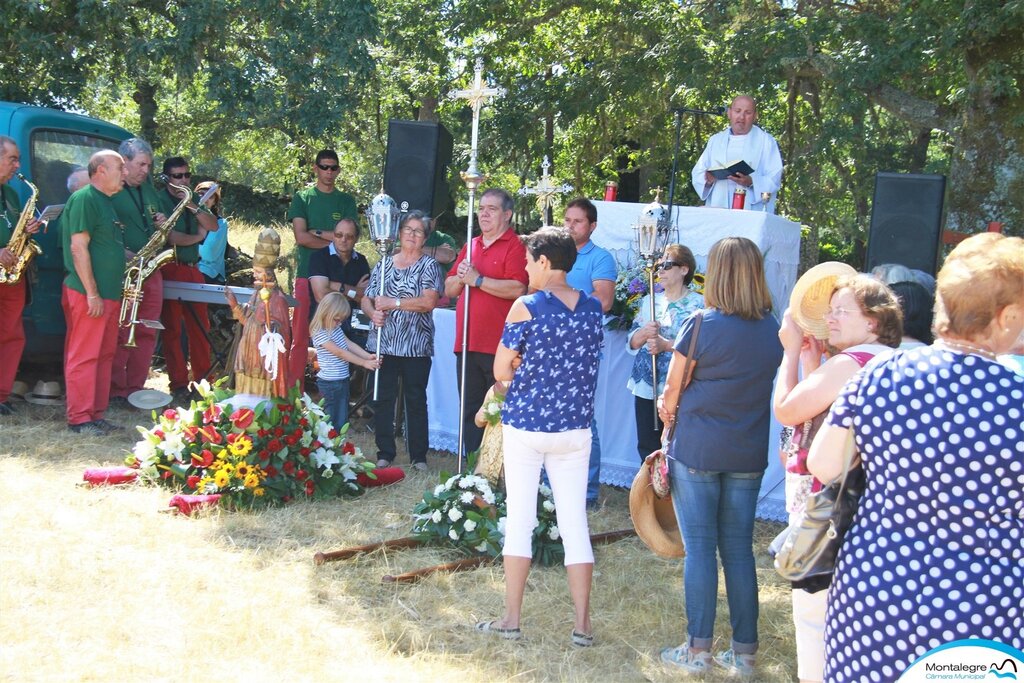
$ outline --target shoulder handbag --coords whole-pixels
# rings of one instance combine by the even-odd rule
[[[863,472],[860,464],[854,465],[856,454],[853,430],[849,429],[843,448],[843,471],[839,478],[807,498],[805,507],[798,520],[777,536],[768,549],[771,554],[774,550],[774,566],[779,575],[788,580],[795,582],[832,573],[844,536],[852,524],[863,489]]]
[[[679,401],[677,401],[676,410],[661,448],[645,458],[645,463],[650,469],[650,478],[653,491],[658,498],[664,498],[670,495],[671,491],[670,486],[668,462],[668,447],[672,440],[677,422],[675,418],[678,414]],[[696,312],[693,331],[687,353],[683,373],[684,380],[690,377],[695,360],[694,356],[698,335],[703,319],[703,310]],[[684,388],[680,392],[680,400]]]

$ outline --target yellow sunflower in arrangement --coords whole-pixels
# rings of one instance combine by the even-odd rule
[[[252,448],[252,440],[245,436],[241,436],[228,446],[232,455],[243,457],[249,454]]]
[[[227,469],[221,469],[216,472],[213,480],[215,485],[219,488],[223,489],[229,484],[230,480],[230,473],[225,470]]]
[[[240,462],[236,467],[235,472],[239,478],[246,479],[253,471],[252,466],[244,462]]]
[[[251,489],[257,487],[260,482],[259,476],[255,472],[251,472],[244,478],[244,486]]]

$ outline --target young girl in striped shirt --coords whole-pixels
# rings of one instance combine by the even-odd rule
[[[349,363],[354,363],[369,370],[375,370],[380,366],[376,356],[367,352],[357,344],[350,342],[344,333],[342,326],[352,313],[347,298],[339,292],[330,292],[319,302],[316,313],[310,324],[311,339],[316,351],[319,370],[317,377],[317,386],[324,400],[324,408],[335,428],[340,430],[348,422],[349,382]]]

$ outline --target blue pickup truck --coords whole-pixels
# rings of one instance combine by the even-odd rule
[[[82,115],[10,102],[0,102],[0,133],[14,139],[21,152],[21,173],[39,188],[36,210],[41,211],[47,206],[63,204],[69,196],[66,183],[69,174],[78,167],[84,167],[93,153],[101,149],[116,149],[121,141],[133,136],[130,132],[116,125]],[[32,287],[33,303],[25,309],[24,320],[27,339],[24,360],[60,357],[63,347],[65,324],[60,301],[64,270],[60,236],[55,229],[46,229],[37,234],[36,239],[44,252],[33,261]],[[16,177],[9,182],[24,204],[30,196],[29,188]]]

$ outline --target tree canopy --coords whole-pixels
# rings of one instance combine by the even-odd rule
[[[1024,216],[1024,40],[1024,3],[993,0],[742,0],[732,3],[678,0],[513,0],[458,3],[447,0],[356,0],[347,3],[202,0],[75,2],[13,0],[0,8],[0,19],[9,29],[0,38],[0,98],[87,111],[137,131],[156,142],[159,154],[185,153],[203,173],[280,192],[306,181],[311,154],[322,145],[336,148],[342,158],[344,184],[364,198],[380,188],[388,118],[441,120],[457,142],[450,183],[453,198],[466,207],[458,172],[468,164],[470,111],[448,95],[471,80],[473,57],[483,55],[490,78],[508,93],[488,105],[481,122],[480,168],[510,190],[537,177],[545,153],[554,160],[554,173],[590,196],[600,196],[605,181],[634,173],[642,190],[669,184],[674,134],[672,107],[713,108],[744,92],[757,97],[761,125],[777,137],[787,166],[778,209],[808,226],[809,243],[846,258],[867,230],[876,171],[943,173],[948,176],[947,226],[967,232],[982,231],[989,220],[999,220],[1020,235]],[[724,119],[685,116],[683,123],[676,203],[697,203],[687,176],[708,135],[726,125]]]

